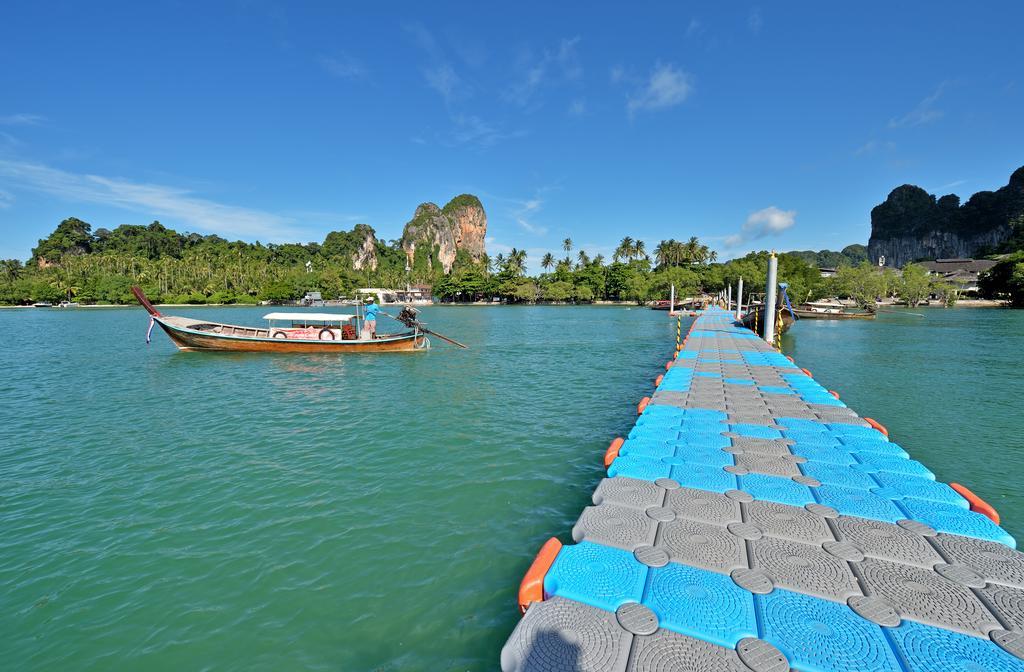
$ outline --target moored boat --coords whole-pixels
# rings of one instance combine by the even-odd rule
[[[414,319],[406,320],[412,330],[395,333],[368,335],[361,335],[359,330],[361,318],[356,314],[310,313],[270,313],[264,316],[267,321],[267,327],[241,326],[177,316],[162,315],[151,303],[139,287],[133,287],[132,292],[151,317],[150,331],[153,324],[159,325],[179,349],[189,351],[197,350],[216,351],[297,353],[361,353],[372,352],[421,351],[429,348],[428,332],[419,326]]]
[[[877,316],[874,311],[856,312],[848,310],[846,306],[836,299],[823,300],[803,303],[793,310],[796,316],[801,319],[873,319]]]

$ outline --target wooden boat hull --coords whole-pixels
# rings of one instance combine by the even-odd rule
[[[245,352],[300,353],[361,353],[384,352],[412,352],[426,349],[430,345],[424,334],[411,332],[396,334],[372,340],[308,340],[226,335],[169,324],[164,317],[153,317],[154,321],[163,329],[178,348],[184,351],[222,351]]]
[[[764,338],[764,320],[763,316],[764,310],[764,306],[755,306],[744,314],[741,320],[742,325],[754,331],[760,336]],[[781,310],[781,333],[785,333],[794,323],[795,319],[788,309]]]
[[[845,319],[874,319],[877,315],[871,312],[859,313],[829,313],[796,309],[794,311],[798,319],[836,319],[840,320]]]

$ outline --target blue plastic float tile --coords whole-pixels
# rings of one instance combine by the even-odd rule
[[[853,453],[869,453],[886,455],[894,457],[908,458],[909,454],[900,446],[896,443],[887,441],[880,434],[881,440],[877,440],[870,437],[855,437],[841,436],[839,439],[846,450],[848,450]]]
[[[862,452],[857,454],[857,459],[860,463],[863,470],[867,472],[878,472],[882,471],[915,476],[934,480],[934,474],[921,463],[910,459],[882,455],[875,453]]]
[[[929,479],[888,472],[878,472],[872,475],[885,488],[893,491],[900,496],[891,498],[898,499],[909,497],[934,501],[969,510],[969,503],[958,493],[946,484]]]
[[[671,457],[663,457],[662,460],[672,465],[695,464],[716,467],[722,467],[735,464],[733,455],[725,452],[720,449],[713,449],[697,448],[690,446],[679,446],[676,450],[675,455]]]
[[[693,375],[698,376],[712,378],[720,378],[722,377],[720,373],[710,372],[697,372]]]
[[[905,620],[898,628],[890,629],[888,633],[895,645],[909,672],[1024,672],[1024,663],[1004,651],[991,641]]]
[[[894,523],[906,517],[894,503],[867,490],[830,485],[823,485],[815,489],[815,494],[820,503],[833,507],[844,515],[856,516]]]
[[[797,418],[781,416],[777,418],[777,423],[795,431],[803,430],[808,431],[823,432],[828,433],[828,426],[820,421],[803,418]]]
[[[746,437],[770,439],[783,438],[781,431],[765,426],[761,425],[738,423],[740,424],[730,424],[727,431]]]
[[[860,425],[856,425],[840,423],[831,423],[829,426],[831,431],[844,437],[865,437],[871,439],[876,439],[880,438],[885,440],[885,436],[877,430],[871,427],[867,427]]]
[[[749,386],[754,386],[755,382],[751,380],[743,378],[725,378],[723,382],[734,385]]]
[[[753,594],[739,587],[729,576],[671,562],[664,567],[652,570],[650,585],[642,602],[658,615],[660,627],[728,647],[734,647],[739,640],[748,637],[758,637]]]
[[[799,465],[805,475],[813,477],[825,484],[843,486],[849,488],[857,488],[867,490],[878,487],[878,483],[868,474],[854,467],[809,461]]]
[[[655,426],[635,425],[626,438],[635,439],[640,439],[667,442],[676,440],[679,435],[679,430],[667,428],[663,426]]]
[[[619,455],[624,456],[635,455],[655,459],[674,456],[676,451],[676,445],[664,442],[640,439],[627,439],[620,448]]]
[[[671,416],[682,417],[686,414],[685,410],[677,407],[665,405],[648,405],[640,417],[661,416]]]
[[[746,491],[756,499],[776,502],[793,506],[802,506],[815,501],[814,497],[809,487],[795,482],[788,478],[761,474],[746,474],[739,477],[740,481],[739,489]]]
[[[623,603],[631,601],[639,602],[642,598],[648,568],[637,561],[631,552],[590,542],[582,542],[574,545],[563,546],[544,579],[544,591],[546,596],[559,596],[613,612]]]
[[[792,389],[787,387],[773,386],[760,386],[759,389],[762,393],[782,395],[794,395],[797,393]]]
[[[959,507],[908,497],[897,502],[907,513],[907,517],[924,523],[938,531],[1002,543],[1012,548],[1016,548],[1016,542],[1012,536],[985,516]]]
[[[725,471],[721,468],[698,465],[678,465],[671,468],[671,478],[677,481],[682,486],[722,493],[737,488],[736,476]]]
[[[693,419],[702,418],[711,421],[722,421],[727,419],[727,414],[722,411],[712,409],[692,408],[686,408],[684,414],[686,418]]]
[[[652,481],[662,478],[667,478],[671,476],[672,467],[658,459],[654,459],[638,456],[627,455],[617,457],[610,466],[607,473],[609,477],[620,476]]]
[[[769,594],[756,596],[758,611],[764,630],[764,639],[776,646],[786,657],[795,669],[810,672],[831,672],[838,670],[865,672],[886,672],[899,670],[899,664],[880,627],[858,616],[846,605],[777,588]]]
[[[680,351],[678,357],[680,359],[684,359],[688,360],[693,359],[697,359],[697,352],[691,351]]]
[[[677,445],[689,446],[694,448],[713,449],[721,449],[731,446],[731,439],[720,434],[713,435],[709,434],[689,434],[685,431],[680,433],[680,438],[673,442]]]

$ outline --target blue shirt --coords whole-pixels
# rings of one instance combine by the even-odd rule
[[[370,303],[365,308],[365,314],[364,319],[367,321],[376,321],[377,315],[379,311],[379,306],[375,303]]]

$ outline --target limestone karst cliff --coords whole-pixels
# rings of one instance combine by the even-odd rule
[[[464,251],[473,261],[479,261],[485,253],[485,240],[487,225],[486,214],[478,198],[464,193],[454,198],[442,208],[433,203],[427,202],[418,206],[412,218],[404,227],[401,244],[410,267],[415,267],[418,259],[430,269],[439,263],[445,273],[450,272],[460,251]]]
[[[961,206],[959,196],[952,194],[939,198],[914,185],[903,185],[893,190],[885,201],[871,211],[871,236],[869,240],[869,257],[873,263],[884,255],[886,265],[900,267],[914,260],[974,256],[983,250],[994,248],[1009,238],[1012,232],[1011,222],[1024,215],[1024,166],[1012,173],[1007,185],[995,191],[979,191]]]

